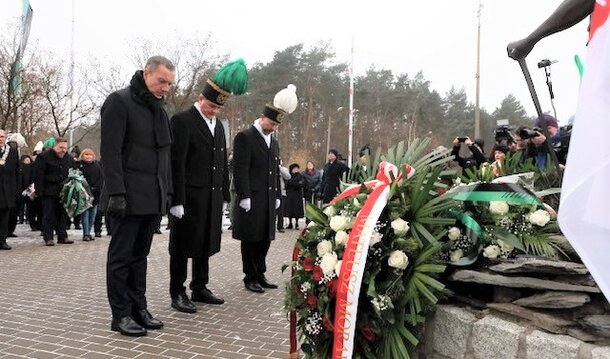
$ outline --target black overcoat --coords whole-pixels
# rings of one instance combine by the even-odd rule
[[[14,208],[16,204],[18,178],[20,175],[20,168],[19,157],[16,150],[11,148],[6,159],[6,163],[4,165],[0,165],[0,209]]]
[[[76,162],[75,167],[80,170],[88,185],[94,198],[93,205],[98,205],[103,185],[102,169],[100,165],[97,161],[87,162],[82,160]]]
[[[233,141],[233,182],[237,196],[234,206],[233,238],[244,241],[253,242],[269,241],[275,239],[275,200],[280,197],[279,190],[279,146],[276,140],[272,137],[269,148],[263,137],[253,125],[251,127],[238,133]],[[251,210],[247,212],[239,206],[239,201],[246,198],[251,198]]]
[[[325,166],[321,184],[322,188],[322,199],[324,203],[329,203],[340,191],[340,181],[343,176],[349,169],[345,164],[337,160],[332,163],[328,162]]]
[[[172,171],[174,192],[172,205],[184,205],[185,215],[180,219],[172,218],[172,226],[169,245],[170,254],[176,254],[192,258],[198,257],[207,252],[210,256],[220,251],[223,208],[223,202],[230,202],[229,183],[229,178],[224,127],[220,121],[216,121],[213,137],[207,124],[196,108],[193,106],[186,111],[175,114],[170,121],[174,138],[172,146]]]
[[[104,183],[100,203],[101,209],[105,210],[109,196],[116,195],[125,195],[127,202],[127,215],[158,215],[166,213],[168,204],[168,195],[172,195],[172,187],[170,155],[171,145],[158,147],[155,140],[153,111],[127,87],[109,95],[101,109],[101,142],[100,151],[103,162],[103,171]],[[166,115],[159,119],[166,122],[160,126],[171,137],[169,122]]]
[[[297,172],[291,174],[291,179],[285,180],[286,190],[286,201],[284,205],[284,217],[291,218],[304,218],[303,192],[306,185],[306,181],[304,177],[301,173]]]
[[[37,156],[34,164],[36,176],[35,177],[35,190],[38,196],[43,197],[59,197],[60,192],[68,177],[68,173],[69,169],[74,167],[74,160],[69,154],[65,154],[61,159],[55,151],[51,148]]]

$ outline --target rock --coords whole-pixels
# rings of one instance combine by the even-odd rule
[[[565,261],[558,261],[546,260],[535,258],[528,258],[524,259],[519,259],[509,262],[502,263],[489,267],[489,269],[495,272],[508,274],[515,273],[536,273],[560,275],[571,274],[587,274],[589,273],[587,269],[583,264]]]
[[[513,301],[513,304],[519,305],[525,307],[540,308],[557,309],[572,308],[579,307],[591,301],[590,296],[584,293],[570,292],[558,292],[548,291],[543,293],[530,296]]]
[[[598,286],[592,277],[593,276],[587,275],[561,275],[553,278],[553,280],[565,283],[576,285],[593,286]]]
[[[521,297],[521,292],[515,289],[503,287],[493,287],[493,301],[497,303],[509,303]]]
[[[575,338],[585,342],[594,342],[602,340],[603,339],[599,337],[589,333],[581,329],[577,328],[569,328],[567,332],[568,335]]]
[[[554,335],[538,331],[534,331],[526,337],[526,345],[527,359],[577,359],[579,356],[579,352],[580,346],[584,344],[576,339],[563,335]]]
[[[561,334],[565,334],[570,327],[575,325],[576,323],[570,320],[564,319],[556,315],[552,315],[528,309],[509,303],[489,303],[488,308],[517,317],[527,320],[530,324],[553,333]]]
[[[610,347],[599,347],[592,350],[592,359],[606,359],[610,358]]]
[[[491,315],[489,315],[474,324],[472,338],[472,347],[475,358],[514,359],[519,359],[519,342],[522,335],[526,332],[526,328],[520,326],[516,324]]]
[[[571,291],[593,293],[601,293],[600,289],[597,287],[574,285],[543,279],[528,277],[512,277],[469,270],[457,270],[449,278],[449,280],[465,282],[470,282],[515,288],[526,288],[561,291]]]
[[[439,305],[436,309],[434,321],[434,326],[433,349],[438,353],[451,358],[464,358],[468,350],[468,343],[469,339],[472,334],[472,329],[473,323],[478,319],[471,313],[464,309],[451,306]]]
[[[591,302],[577,308],[574,308],[573,313],[572,311],[573,318],[580,318],[591,315],[601,314],[605,314],[605,309],[603,303],[604,299],[597,295],[592,295]]]
[[[598,335],[605,337],[610,337],[610,315],[591,315],[581,318],[580,322],[585,328]]]
[[[476,309],[487,309],[487,303],[481,300],[460,295],[455,295],[455,293],[452,297],[452,298],[458,301],[469,305]]]

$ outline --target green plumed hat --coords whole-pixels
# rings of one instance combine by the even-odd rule
[[[248,84],[248,77],[247,68],[244,60],[240,58],[232,62],[228,63],[218,70],[211,78],[207,80],[205,85],[202,91],[202,95],[207,99],[220,106],[224,105],[231,94],[236,95],[244,94],[247,90]]]
[[[56,141],[55,137],[50,137],[43,142],[43,146],[46,148],[53,148],[56,143]]]

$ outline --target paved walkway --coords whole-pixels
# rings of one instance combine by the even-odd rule
[[[243,287],[239,242],[230,238],[228,230],[223,233],[222,251],[211,258],[211,277],[209,288],[227,301],[224,305],[216,306],[198,303],[198,312],[194,314],[179,313],[171,308],[168,290],[168,231],[155,236],[149,258],[147,295],[150,311],[165,323],[164,329],[149,332],[146,337],[130,338],[110,331],[110,311],[106,296],[105,277],[106,252],[110,237],[105,236],[92,242],[81,242],[79,231],[70,230],[70,238],[75,239],[75,244],[44,247],[41,237],[20,224],[17,231],[19,237],[8,241],[14,250],[0,252],[0,358],[281,358],[285,358],[288,351],[288,332],[286,315],[283,310],[283,287],[260,294],[248,292]],[[289,259],[297,234],[295,230],[287,230],[285,234],[280,234],[272,244],[268,260],[268,278],[278,284],[287,281],[288,272],[281,274],[281,264]]]

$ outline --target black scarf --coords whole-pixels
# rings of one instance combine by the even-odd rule
[[[169,120],[166,112],[164,108],[164,98],[159,99],[150,92],[146,86],[143,76],[143,70],[138,70],[133,76],[130,82],[130,86],[131,92],[147,106],[153,113],[153,131],[157,148],[165,147],[171,144],[171,136],[169,126]]]

